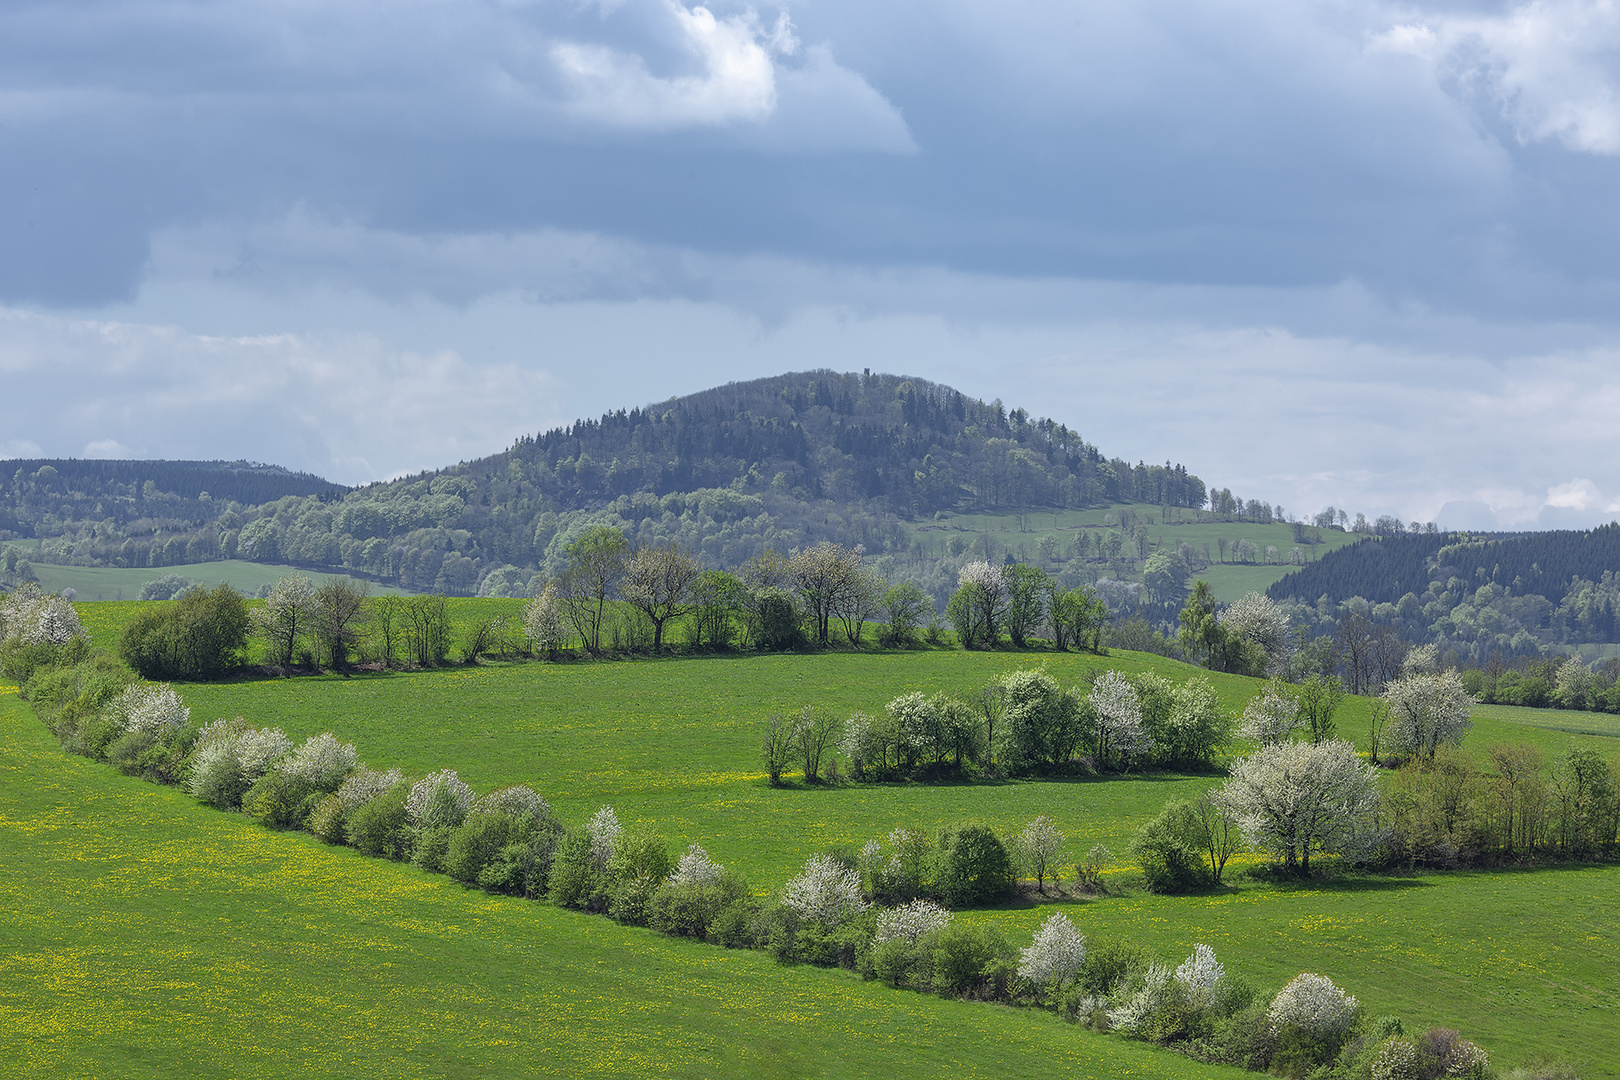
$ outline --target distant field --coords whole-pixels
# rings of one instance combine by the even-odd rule
[[[145,583],[172,573],[212,587],[226,583],[249,595],[289,573],[307,573],[318,582],[343,575],[324,575],[289,566],[230,560],[154,568],[131,569],[33,564],[35,574],[44,590],[55,593],[69,587],[75,589],[78,599],[86,601],[135,600]],[[373,593],[401,593],[400,589],[372,584]]]
[[[1077,529],[1103,530],[1107,514],[1117,524],[1123,511],[1146,523],[1150,538],[1167,545],[1188,544],[1201,554],[1206,544],[1215,563],[1195,576],[1209,581],[1221,601],[1235,600],[1250,590],[1263,591],[1294,568],[1289,565],[1256,565],[1220,563],[1219,540],[1226,539],[1229,554],[1238,539],[1248,539],[1262,550],[1273,545],[1285,561],[1295,544],[1290,524],[1261,525],[1237,522],[1216,522],[1191,510],[1170,510],[1171,521],[1160,522],[1160,507],[1125,505],[1106,509],[955,514],[939,519],[904,524],[910,538],[924,542],[931,554],[939,555],[952,536],[967,539],[988,535],[997,558],[1010,552],[1019,558],[1038,559],[1038,541],[1047,534],[1056,537],[1066,550]],[[1358,535],[1331,530],[1320,530],[1321,544],[1299,546],[1308,561],[1360,540]]]
[[[1079,1030],[1050,1016],[890,990],[842,972],[776,966],[764,953],[726,951],[520,900],[467,891],[446,879],[321,844],[308,836],[266,832],[240,816],[207,811],[176,790],[154,787],[60,752],[15,693],[0,689],[0,966],[0,1075],[65,1078],[594,1077],[751,1078],[794,1077],[1050,1077],[1233,1080],[1245,1074]]]
[[[1526,726],[1573,735],[1620,738],[1620,715],[1570,710],[1543,709],[1491,704],[1476,704],[1473,712],[1476,722],[1493,721]]]

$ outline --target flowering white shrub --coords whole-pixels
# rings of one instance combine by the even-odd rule
[[[587,821],[586,831],[590,839],[593,860],[599,868],[605,869],[612,858],[623,830],[620,823],[611,807],[604,805]]]
[[[855,870],[847,868],[828,855],[818,854],[808,859],[801,874],[790,880],[785,886],[783,903],[803,918],[831,927],[856,915],[867,907],[861,893],[859,875]]]
[[[723,866],[714,862],[699,843],[693,842],[682,856],[666,879],[670,885],[701,886],[712,886],[719,883],[724,872]]]
[[[1455,670],[1435,673],[1407,675],[1387,685],[1381,697],[1388,710],[1386,733],[1389,745],[1397,751],[1432,758],[1440,745],[1459,745],[1471,726],[1472,697],[1466,692]]]
[[[289,779],[300,781],[324,790],[334,790],[359,764],[358,752],[353,744],[340,742],[328,731],[311,737],[276,764],[278,772]]]
[[[227,808],[236,804],[240,799],[242,791],[240,767],[236,757],[234,738],[215,738],[199,746],[192,754],[185,786],[186,790],[200,801],[221,808]]]
[[[1485,1076],[1490,1065],[1489,1056],[1483,1048],[1468,1040],[1459,1040],[1453,1047],[1445,1062],[1446,1076],[1460,1078],[1464,1080],[1480,1080]]]
[[[394,768],[384,771],[362,768],[347,777],[338,788],[336,794],[344,813],[350,813],[386,792],[402,779],[401,770]]]
[[[1419,1080],[1419,1053],[1411,1041],[1400,1036],[1392,1036],[1380,1044],[1371,1065],[1371,1080]]]
[[[430,774],[413,784],[406,801],[406,816],[409,823],[418,828],[460,825],[473,801],[472,790],[459,777],[454,769],[445,769]]]
[[[547,583],[541,594],[524,607],[522,618],[525,635],[534,643],[535,647],[548,653],[552,653],[559,649],[566,637],[567,629],[558,601],[554,583]]]
[[[1361,762],[1353,746],[1339,739],[1316,744],[1288,740],[1263,747],[1231,764],[1228,783],[1219,792],[1250,844],[1281,858],[1290,869],[1297,864],[1308,870],[1310,857],[1317,852],[1359,853],[1380,838],[1374,824],[1380,801],[1377,767]]]
[[[1282,689],[1275,680],[1266,684],[1261,693],[1247,703],[1237,734],[1265,745],[1272,745],[1285,739],[1301,725],[1299,700]]]
[[[236,737],[235,754],[243,778],[249,783],[254,782],[291,749],[291,742],[280,728],[249,729]]]
[[[477,799],[472,805],[470,813],[500,813],[515,818],[538,823],[552,816],[552,809],[546,799],[531,788],[524,785],[513,785],[495,790]]]
[[[919,899],[884,911],[879,915],[873,941],[875,945],[894,940],[901,940],[914,944],[924,935],[944,929],[953,918],[953,913],[930,900]]]
[[[1268,1010],[1268,1020],[1274,1033],[1286,1027],[1296,1027],[1317,1038],[1333,1037],[1346,1032],[1354,1020],[1359,1004],[1356,998],[1339,988],[1327,977],[1310,973],[1302,973],[1289,982],[1274,998]]]
[[[1267,653],[1269,670],[1276,671],[1286,662],[1289,654],[1288,616],[1268,597],[1251,591],[1222,611],[1217,620],[1232,633],[1243,640],[1260,646]]]
[[[44,594],[36,583],[30,582],[0,599],[0,639],[27,645],[45,644],[62,645],[83,632],[76,610],[67,597]]]
[[[1155,962],[1145,971],[1141,984],[1119,1007],[1109,1010],[1108,1019],[1111,1027],[1130,1033],[1135,1033],[1142,1023],[1163,1005],[1173,976],[1168,965]]]
[[[859,779],[879,756],[879,737],[871,717],[857,710],[849,716],[843,734],[836,747],[839,756],[849,765],[852,775]]]
[[[1083,967],[1086,953],[1084,935],[1077,931],[1067,916],[1061,913],[1054,913],[1035,932],[1031,945],[1020,950],[1020,957],[1017,969],[1020,976],[1040,986],[1058,985],[1073,979]]]
[[[125,688],[107,707],[107,715],[117,720],[125,731],[139,731],[155,735],[184,726],[189,720],[190,710],[168,684],[136,684]]]
[[[1215,988],[1224,975],[1224,967],[1218,962],[1212,949],[1204,944],[1200,943],[1195,946],[1194,953],[1175,970],[1174,977],[1185,989],[1190,1000],[1201,1007],[1206,1006],[1212,1001]]]

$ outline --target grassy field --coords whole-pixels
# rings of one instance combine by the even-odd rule
[[[453,766],[478,789],[524,781],[547,795],[565,821],[577,823],[606,802],[626,821],[656,826],[675,846],[699,839],[718,860],[746,872],[758,892],[778,888],[810,852],[880,836],[897,824],[929,828],[971,818],[1008,831],[1042,812],[1054,816],[1076,855],[1097,841],[1123,852],[1134,829],[1167,799],[1218,782],[1214,776],[1157,775],[1065,782],[769,788],[756,757],[764,717],[808,703],[838,711],[878,711],[889,698],[912,689],[967,695],[996,673],[1041,663],[1066,685],[1088,668],[1155,670],[1180,680],[1196,670],[1158,657],[922,651],[499,665],[402,674],[253,681],[181,687],[199,719],[238,714],[301,736],[329,729],[357,743],[368,763],[418,772]],[[1174,898],[1127,893],[1069,903],[1077,923],[1089,934],[1119,934],[1177,959],[1203,940],[1233,969],[1272,989],[1300,970],[1322,971],[1360,996],[1369,1013],[1399,1013],[1415,1026],[1454,1025],[1509,1062],[1552,1051],[1581,1060],[1585,1077],[1620,1077],[1620,1038],[1612,1019],[1620,997],[1619,933],[1609,915],[1620,902],[1620,867],[1437,876],[1283,886],[1248,882],[1216,895]],[[69,774],[83,789],[117,802],[115,830],[104,820],[72,826],[108,844],[144,849],[158,836],[169,855],[149,873],[183,885],[204,871],[179,871],[171,831],[201,830],[211,851],[249,849],[254,909],[281,933],[321,922],[306,902],[308,878],[288,879],[275,867],[315,862],[348,884],[315,890],[352,913],[345,889],[388,895],[386,915],[347,935],[342,970],[322,968],[342,985],[367,955],[372,963],[434,963],[426,937],[402,946],[393,934],[454,925],[459,944],[531,963],[535,936],[571,927],[601,947],[606,965],[668,955],[685,964],[709,963],[710,953],[546,908],[478,896],[406,868],[370,862],[303,838],[258,833],[235,817],[198,810],[176,792],[137,785],[99,766],[60,757],[35,721],[29,735],[6,741],[33,755],[13,776]],[[873,991],[836,973],[779,971],[756,959],[719,956],[760,983],[742,981],[734,1009],[686,1003],[709,1019],[700,1022],[667,1003],[632,1005],[623,1014],[708,1034],[716,1048],[773,1008],[800,978],[894,1009],[895,1024],[917,1026],[914,1010],[968,1008]],[[510,1039],[511,1025],[532,1023],[525,983],[472,976],[465,967],[429,977],[472,979],[478,992],[456,991],[437,1031],[469,1030]],[[1587,715],[1482,706],[1466,746],[1478,753],[1494,741],[1528,741],[1554,756],[1575,737],[1610,755],[1620,743],[1605,735],[1575,735],[1542,724]],[[720,1049],[688,1071],[761,1075],[792,1060],[808,1075],[837,1070],[788,1038],[776,1064]],[[340,994],[288,1009],[285,1024],[356,1024]],[[964,917],[1001,920],[1015,937],[1026,937],[1048,909],[1019,904]],[[28,812],[70,823],[96,801],[78,792]],[[1260,685],[1257,680],[1214,676],[1224,707],[1236,711]],[[33,833],[11,827],[20,783],[0,784],[0,843]],[[1367,702],[1351,698],[1340,715],[1341,733],[1365,744]],[[195,929],[220,949],[233,931],[216,902]],[[26,881],[92,871],[107,855],[26,872]],[[79,605],[98,636],[113,631],[100,612],[134,605]],[[871,1057],[845,1075],[895,1071],[888,1058]],[[459,620],[500,601],[456,601],[451,608]],[[307,983],[279,968],[276,979],[294,979],[287,1002],[303,1001]],[[362,982],[364,994],[410,982],[391,968],[392,983]],[[638,970],[627,978],[644,994],[659,980]],[[581,953],[582,987],[595,986],[593,960]],[[1209,1075],[1181,1062],[1162,1075]],[[1035,1033],[1050,1025],[1045,1017],[1020,1017]],[[574,990],[572,969],[550,977]],[[63,919],[95,920],[89,906]],[[198,950],[178,935],[167,948]],[[472,1023],[479,1009],[502,1018]],[[275,936],[273,954],[295,946]],[[1005,1075],[1021,1074],[1016,1053]],[[178,979],[167,967],[151,979]]]
[[[765,954],[731,952],[618,926],[607,920],[465,890],[448,880],[200,808],[177,790],[154,787],[60,752],[14,691],[0,692],[0,1021],[0,1076],[57,1078],[232,1077],[886,1077],[1139,1077],[1145,1080],[1233,1080],[1244,1075],[1064,1025],[1050,1015],[954,1002],[866,983],[845,972],[777,967]]]
[[[75,588],[79,600],[86,601],[135,600],[145,583],[172,573],[209,587],[230,584],[245,594],[251,594],[291,572],[309,573],[290,566],[230,560],[152,568],[124,568],[64,566],[37,563],[32,566],[41,586],[46,592],[58,593],[65,588]],[[372,593],[402,593],[400,589],[373,584]],[[317,584],[334,576],[311,573]]]
[[[1105,509],[958,514],[905,525],[910,540],[922,542],[930,554],[938,556],[953,537],[970,541],[988,535],[993,553],[998,559],[1008,552],[1021,559],[1038,559],[1038,543],[1043,536],[1055,536],[1065,552],[1077,529],[1100,530],[1115,528],[1123,510],[1147,524],[1148,535],[1156,544],[1174,546],[1185,542],[1201,553],[1207,544],[1214,564],[1195,576],[1209,581],[1220,601],[1229,602],[1252,590],[1261,592],[1294,568],[1288,565],[1229,564],[1220,562],[1219,540],[1227,540],[1229,556],[1237,540],[1246,539],[1260,547],[1275,546],[1284,560],[1295,545],[1291,525],[1215,521],[1194,511],[1170,509],[1170,520],[1161,520],[1160,507],[1124,506]],[[1331,530],[1320,530],[1321,544],[1299,545],[1306,558],[1312,561],[1360,539],[1358,535]]]

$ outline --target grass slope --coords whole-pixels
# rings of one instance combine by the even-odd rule
[[[446,880],[203,809],[178,792],[140,783],[59,751],[14,692],[0,692],[0,903],[0,1073],[15,1076],[90,1077],[631,1077],[1049,1077],[1217,1080],[1245,1075],[1066,1026],[1048,1015],[947,1001],[867,983],[843,972],[778,968],[767,957],[667,939],[596,918],[464,890]]]
[[[1291,525],[1217,521],[1191,510],[1168,508],[1169,520],[1162,520],[1158,506],[1125,505],[1089,510],[1039,510],[949,515],[904,525],[909,540],[922,543],[928,554],[943,555],[945,544],[954,537],[972,542],[988,535],[992,554],[998,559],[1009,552],[1021,560],[1037,560],[1039,539],[1053,535],[1065,552],[1077,530],[1111,531],[1118,526],[1104,524],[1106,516],[1117,522],[1124,511],[1145,524],[1153,544],[1173,548],[1184,542],[1201,554],[1207,544],[1213,559],[1220,559],[1219,539],[1227,540],[1229,557],[1239,539],[1249,540],[1262,550],[1273,545],[1285,561],[1295,544]],[[1217,562],[1193,576],[1209,581],[1219,600],[1230,603],[1251,590],[1261,592],[1295,568],[1286,564],[1241,564]],[[1304,557],[1312,561],[1363,538],[1355,534],[1325,529],[1319,531],[1321,544],[1300,545]]]

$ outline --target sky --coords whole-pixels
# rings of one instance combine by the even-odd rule
[[[1111,457],[1183,463],[1208,483],[1307,517],[1328,506],[1461,528],[1576,528],[1620,518],[1620,4],[1611,0],[1398,4],[1343,0],[796,1],[783,6],[674,0],[7,0],[0,26],[0,457],[251,458],[359,484],[504,450],[517,436],[737,380],[819,368],[917,375],[1067,423]]]

